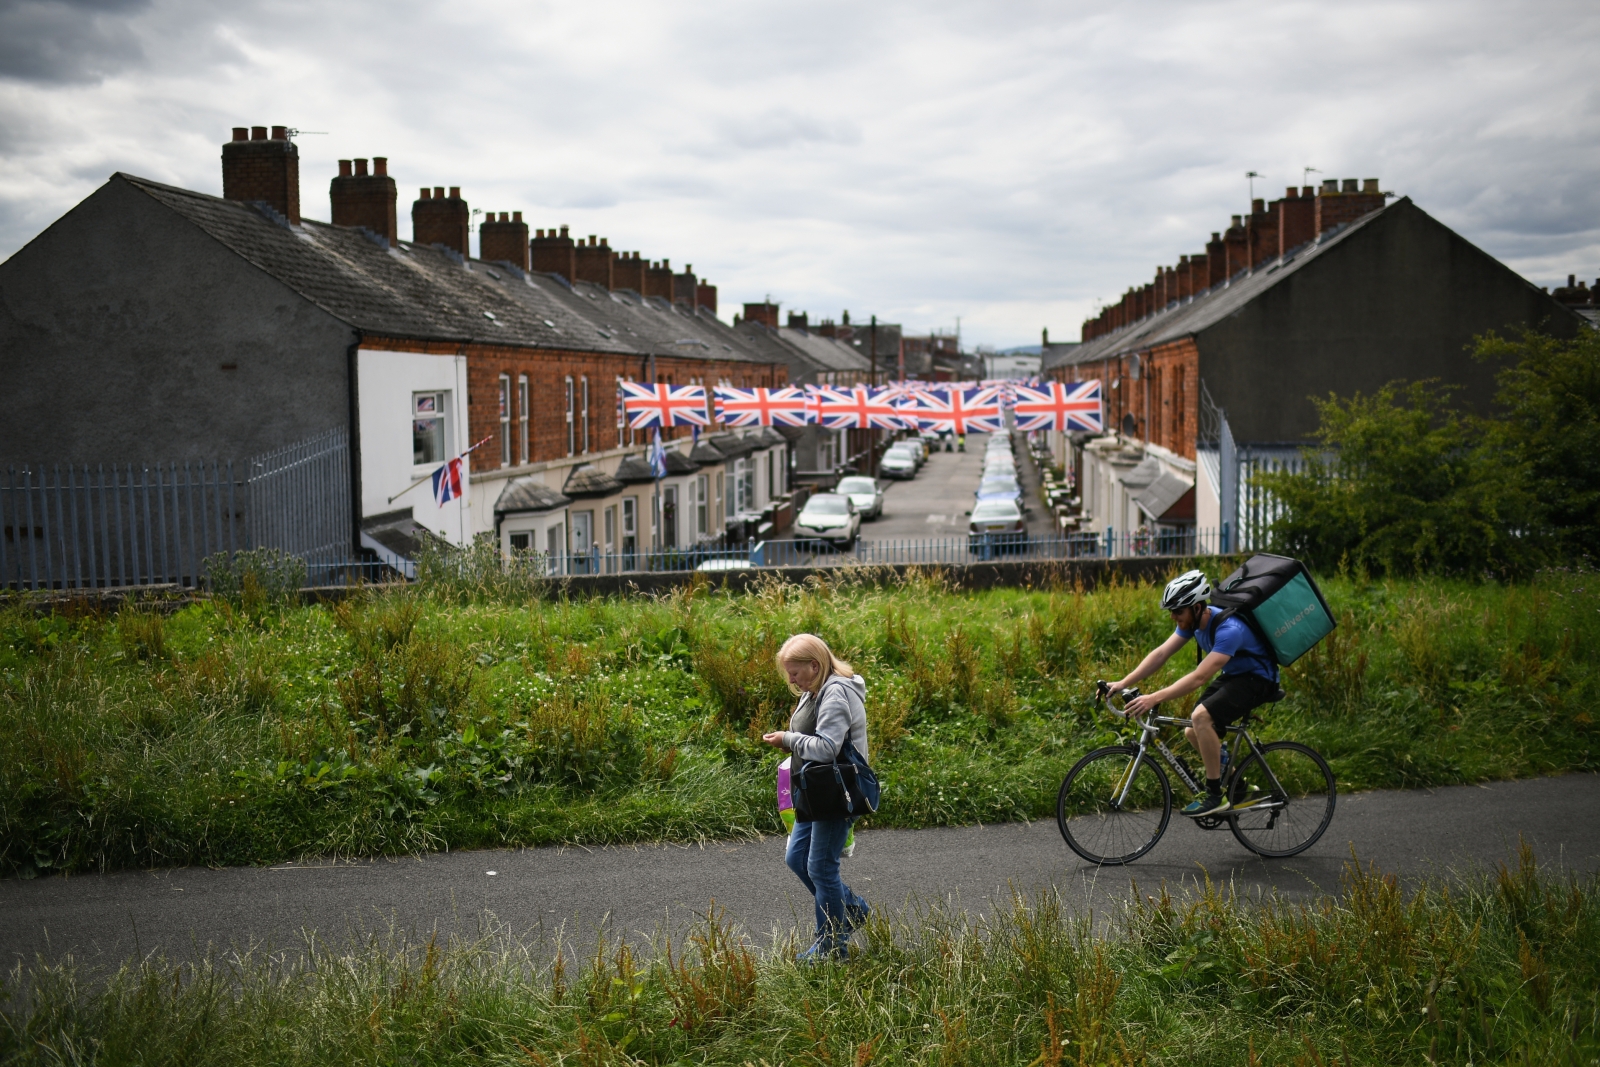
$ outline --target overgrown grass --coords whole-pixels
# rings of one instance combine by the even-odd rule
[[[791,702],[772,664],[772,651],[791,632],[818,631],[868,678],[873,758],[886,785],[878,826],[943,825],[1049,816],[1060,777],[1081,752],[1114,738],[1111,722],[1090,703],[1090,680],[1120,675],[1168,631],[1152,587],[954,592],[935,574],[890,581],[868,572],[798,588],[773,582],[740,596],[700,586],[658,599],[527,600],[526,592],[448,585],[377,591],[337,605],[285,608],[266,597],[218,599],[163,616],[133,604],[110,616],[0,612],[0,873],[161,865],[261,863],[310,854],[378,854],[451,847],[733,837],[779,831],[772,794],[773,754],[758,737],[784,720]],[[1549,572],[1522,586],[1330,579],[1325,585],[1342,627],[1287,675],[1289,695],[1262,732],[1307,741],[1328,756],[1344,790],[1445,784],[1595,768],[1593,717],[1600,646],[1600,592],[1593,572]]]
[[[69,962],[13,970],[0,990],[0,1061],[19,1064],[164,1063],[206,1065],[394,1063],[579,1064],[1064,1065],[1207,1064],[1590,1064],[1600,1050],[1600,881],[1540,873],[1527,852],[1496,876],[1406,890],[1391,876],[1351,863],[1339,894],[1309,904],[1245,903],[1215,890],[1181,904],[1160,891],[1137,899],[1101,937],[1050,893],[1015,900],[985,920],[935,908],[872,921],[848,961],[797,967],[790,942],[760,953],[712,913],[685,943],[638,953],[623,943],[601,944],[586,962],[548,961],[510,939],[448,945],[379,938],[338,952],[314,943],[309,953],[174,965],[155,958],[131,962],[109,977],[82,973]]]

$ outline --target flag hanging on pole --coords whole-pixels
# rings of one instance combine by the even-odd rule
[[[465,450],[458,456],[446,462],[431,475],[433,492],[437,505],[441,507],[451,500],[461,497],[464,492],[463,486],[464,460],[472,452],[493,438],[487,436]],[[390,503],[396,498],[390,497]]]
[[[709,426],[710,422],[706,414],[707,398],[705,388],[699,385],[675,386],[663,383],[653,385],[622,381],[624,409],[631,417],[629,424],[634,429],[683,425]]]
[[[1036,389],[1022,386],[1017,388],[1017,401],[1014,408],[1018,430],[1027,431],[1046,429],[1060,432],[1081,431],[1100,433],[1103,427],[1101,387],[1098,380],[1076,383],[1049,382]]]
[[[663,445],[659,427],[654,432],[652,444],[648,452],[650,466],[656,479],[664,478],[668,474],[667,467],[666,452]]]

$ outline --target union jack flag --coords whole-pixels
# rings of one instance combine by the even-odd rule
[[[433,495],[438,506],[442,507],[451,500],[463,495],[462,479],[463,457],[458,456],[445,463],[432,474]]]
[[[977,432],[1004,433],[1001,404],[996,390],[992,388],[964,389],[951,388],[937,393],[930,391],[920,398],[914,416],[918,422],[926,428],[951,431],[958,434]]]
[[[882,397],[883,390],[875,390],[863,385],[857,385],[846,391],[828,389],[819,396],[819,416],[824,426],[835,429],[860,429],[873,428],[900,429],[906,426],[893,401]]]
[[[688,425],[709,427],[710,421],[706,414],[707,399],[704,387],[699,385],[675,386],[663,383],[654,385],[623,381],[621,386],[625,411],[631,416],[629,424],[634,429]]]
[[[1018,386],[1018,398],[1014,409],[1018,429],[1024,431],[1046,429],[1060,432],[1081,431],[1100,433],[1103,427],[1101,387],[1098,379],[1079,383],[1047,382],[1038,389]]]
[[[764,388],[742,389],[720,386],[715,388],[717,420],[731,426],[776,425],[803,426],[807,424],[808,396],[798,388],[789,387],[774,389]]]

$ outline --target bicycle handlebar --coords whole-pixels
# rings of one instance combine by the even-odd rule
[[[1096,702],[1103,701],[1109,711],[1123,718],[1128,718],[1128,713],[1111,702],[1116,699],[1120,699],[1124,707],[1129,700],[1140,695],[1140,690],[1136,687],[1126,687],[1113,693],[1109,684],[1103,680],[1096,680]]]

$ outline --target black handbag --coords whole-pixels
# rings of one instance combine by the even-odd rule
[[[792,795],[796,822],[829,821],[859,817],[877,810],[881,797],[881,788],[875,772],[846,740],[839,754],[833,762],[804,761],[793,780]]]

